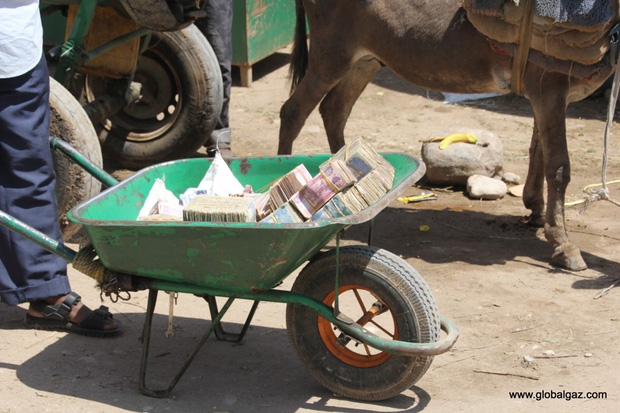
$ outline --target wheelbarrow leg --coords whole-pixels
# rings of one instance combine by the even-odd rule
[[[245,335],[260,301],[254,301],[244,325],[239,333],[229,333],[224,330],[220,321],[214,327],[214,329],[216,336],[219,340],[238,343],[242,340]],[[219,312],[215,296],[207,295],[202,297],[208,302],[210,309],[212,320],[213,320],[218,316]]]
[[[167,397],[176,385],[191,363],[197,354],[206,342],[208,338],[214,330],[216,326],[220,323],[221,319],[228,310],[235,299],[234,297],[229,297],[222,309],[213,320],[200,341],[188,357],[183,365],[166,390],[152,390],[147,388],[145,384],[151,333],[152,329],[152,322],[157,298],[158,290],[154,289],[149,289],[147,312],[144,325],[142,341],[142,358],[140,367],[139,382],[139,390],[145,395],[152,397],[162,398]]]

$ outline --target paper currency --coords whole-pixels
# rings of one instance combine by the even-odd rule
[[[333,155],[333,160],[338,160],[345,161],[350,170],[354,173],[357,178],[360,179],[372,170],[376,168],[380,155],[371,147],[366,138],[361,136],[354,139],[350,144],[346,145]]]
[[[323,174],[319,173],[309,182],[303,187],[291,198],[291,202],[298,211],[305,219],[309,219],[328,201],[338,192],[338,189],[328,183],[324,177]]]
[[[257,218],[260,221],[290,200],[293,195],[297,192],[313,178],[304,165],[300,164],[282,177],[271,186],[269,190],[256,199],[255,206],[256,204]]]
[[[357,178],[353,172],[349,168],[344,160],[333,159],[323,163],[320,167],[320,172],[328,184],[333,187],[333,190],[340,191],[356,183],[357,182]]]
[[[395,175],[395,169],[393,165],[389,162],[382,156],[379,156],[376,169],[377,173],[377,177],[387,192],[392,188]]]
[[[348,215],[352,213],[343,200],[343,195],[344,194],[340,193],[335,196],[328,202],[318,211],[312,216],[311,220],[314,221],[326,220],[326,219],[342,217]]]
[[[183,208],[183,220],[188,221],[215,222],[256,222],[256,212],[252,197],[236,196],[227,196],[197,195],[189,204]]]
[[[263,223],[300,223],[306,221],[297,211],[290,202],[287,202],[262,220],[260,221]]]
[[[384,158],[375,152],[376,159],[370,150],[365,150],[363,156],[369,161],[364,161],[364,165],[375,164],[374,168],[370,170],[363,176],[352,186],[345,188],[334,196],[321,208],[315,211],[311,218],[314,221],[323,220],[345,216],[363,210],[376,202],[388,192],[392,188],[395,171],[394,167]],[[321,168],[343,161],[336,160],[331,162],[325,162]],[[367,156],[373,156],[372,163]],[[311,210],[307,206],[305,210]]]
[[[158,206],[158,214],[163,215],[167,215],[176,216],[182,219],[183,217],[183,206],[178,203],[166,202],[159,201]]]

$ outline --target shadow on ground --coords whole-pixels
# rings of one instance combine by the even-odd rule
[[[503,265],[511,261],[519,261],[526,258],[538,267],[545,269],[550,273],[569,273],[575,275],[579,274],[551,266],[549,262],[555,248],[545,240],[541,230],[522,222],[522,216],[508,215],[497,215],[485,212],[466,210],[457,210],[449,208],[437,209],[425,205],[415,208],[388,207],[376,217],[372,233],[372,245],[385,249],[405,259],[417,259],[430,264],[443,264],[459,262],[470,265],[481,266]],[[620,273],[620,263],[605,258],[592,251],[582,251],[582,255],[591,270],[595,270],[602,275],[598,278],[585,278],[574,283],[573,287],[577,289],[600,289],[615,281]],[[343,236],[343,242],[368,243],[370,224],[367,223],[349,228]],[[421,232],[418,228],[423,225],[430,226],[429,232]]]
[[[118,314],[127,328],[124,334],[116,338],[98,339],[69,334],[59,337],[59,333],[40,331],[35,334],[41,343],[51,343],[33,357],[20,365],[0,361],[0,369],[15,370],[18,380],[44,398],[46,392],[69,396],[129,411],[262,411],[295,412],[302,408],[314,412],[332,412],[339,399],[315,381],[300,363],[290,346],[285,328],[251,326],[243,342],[239,344],[219,341],[211,337],[182,377],[168,398],[153,398],[140,394],[138,384],[141,352],[140,333],[145,314],[135,313]],[[177,373],[188,354],[198,342],[211,321],[194,318],[175,317],[176,329],[174,338],[166,338],[167,316],[155,314],[151,348],[146,374],[146,387],[152,390],[165,389]],[[382,411],[421,412],[430,400],[430,395],[421,388],[413,387],[401,395],[380,403],[347,401],[346,407],[336,411],[352,413],[375,411],[373,406],[381,406]],[[18,307],[3,307],[2,330],[23,329],[22,321],[25,311]],[[232,331],[239,331],[241,324],[227,323],[226,328]]]

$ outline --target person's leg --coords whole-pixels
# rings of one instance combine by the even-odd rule
[[[56,180],[49,144],[49,75],[44,57],[32,71],[20,76],[8,79],[0,79],[0,209],[10,215],[56,240],[62,242],[55,191]],[[36,328],[52,328],[57,327],[91,335],[111,335],[121,331],[122,327],[103,306],[94,312],[84,305],[77,294],[72,293],[68,278],[66,261],[29,240],[5,228],[0,226],[0,301],[10,305],[30,302],[26,323]]]
[[[231,66],[232,58],[232,28],[233,6],[232,0],[206,0],[203,7],[207,14],[206,18],[198,19],[195,24],[204,35],[210,44],[218,60],[222,75],[223,89],[223,94],[222,109],[215,130],[205,146],[212,147],[218,142],[220,149],[230,149],[231,138],[229,114],[232,80],[232,70]]]
[[[49,145],[49,78],[44,58],[31,72],[11,79],[0,79],[0,209],[7,213],[57,240],[62,241],[58,218],[58,212],[55,194],[55,178]],[[10,305],[39,300],[69,293],[70,287],[66,273],[67,263],[61,258],[6,228],[0,228],[0,300]]]

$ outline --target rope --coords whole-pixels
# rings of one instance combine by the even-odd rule
[[[515,93],[523,94],[523,78],[528,59],[531,43],[533,19],[533,15],[532,6],[533,0],[526,0],[523,17],[521,22],[518,42],[516,45],[513,55],[513,61],[511,79],[511,91]]]
[[[590,188],[588,189],[584,188],[584,192],[586,192],[586,197],[583,204],[578,213],[579,214],[583,213],[590,204],[599,200],[606,200],[620,207],[620,203],[610,197],[606,178],[608,155],[609,139],[609,135],[613,121],[617,102],[620,80],[620,64],[617,64],[614,76],[608,108],[607,119],[604,134],[604,145],[602,167],[602,180],[601,189],[596,190]]]
[[[73,267],[77,270],[87,275],[96,280],[99,285],[100,285],[104,282],[105,268],[101,262],[97,258],[96,260],[97,254],[90,242],[79,246],[80,248],[72,262]]]
[[[129,300],[131,296],[129,292],[121,290],[118,280],[117,274],[113,271],[107,269],[97,257],[97,254],[92,244],[88,242],[80,246],[80,247],[72,262],[73,268],[96,280],[97,284],[101,291],[101,295],[105,294],[114,303],[119,300]],[[126,293],[123,295],[120,293]]]

